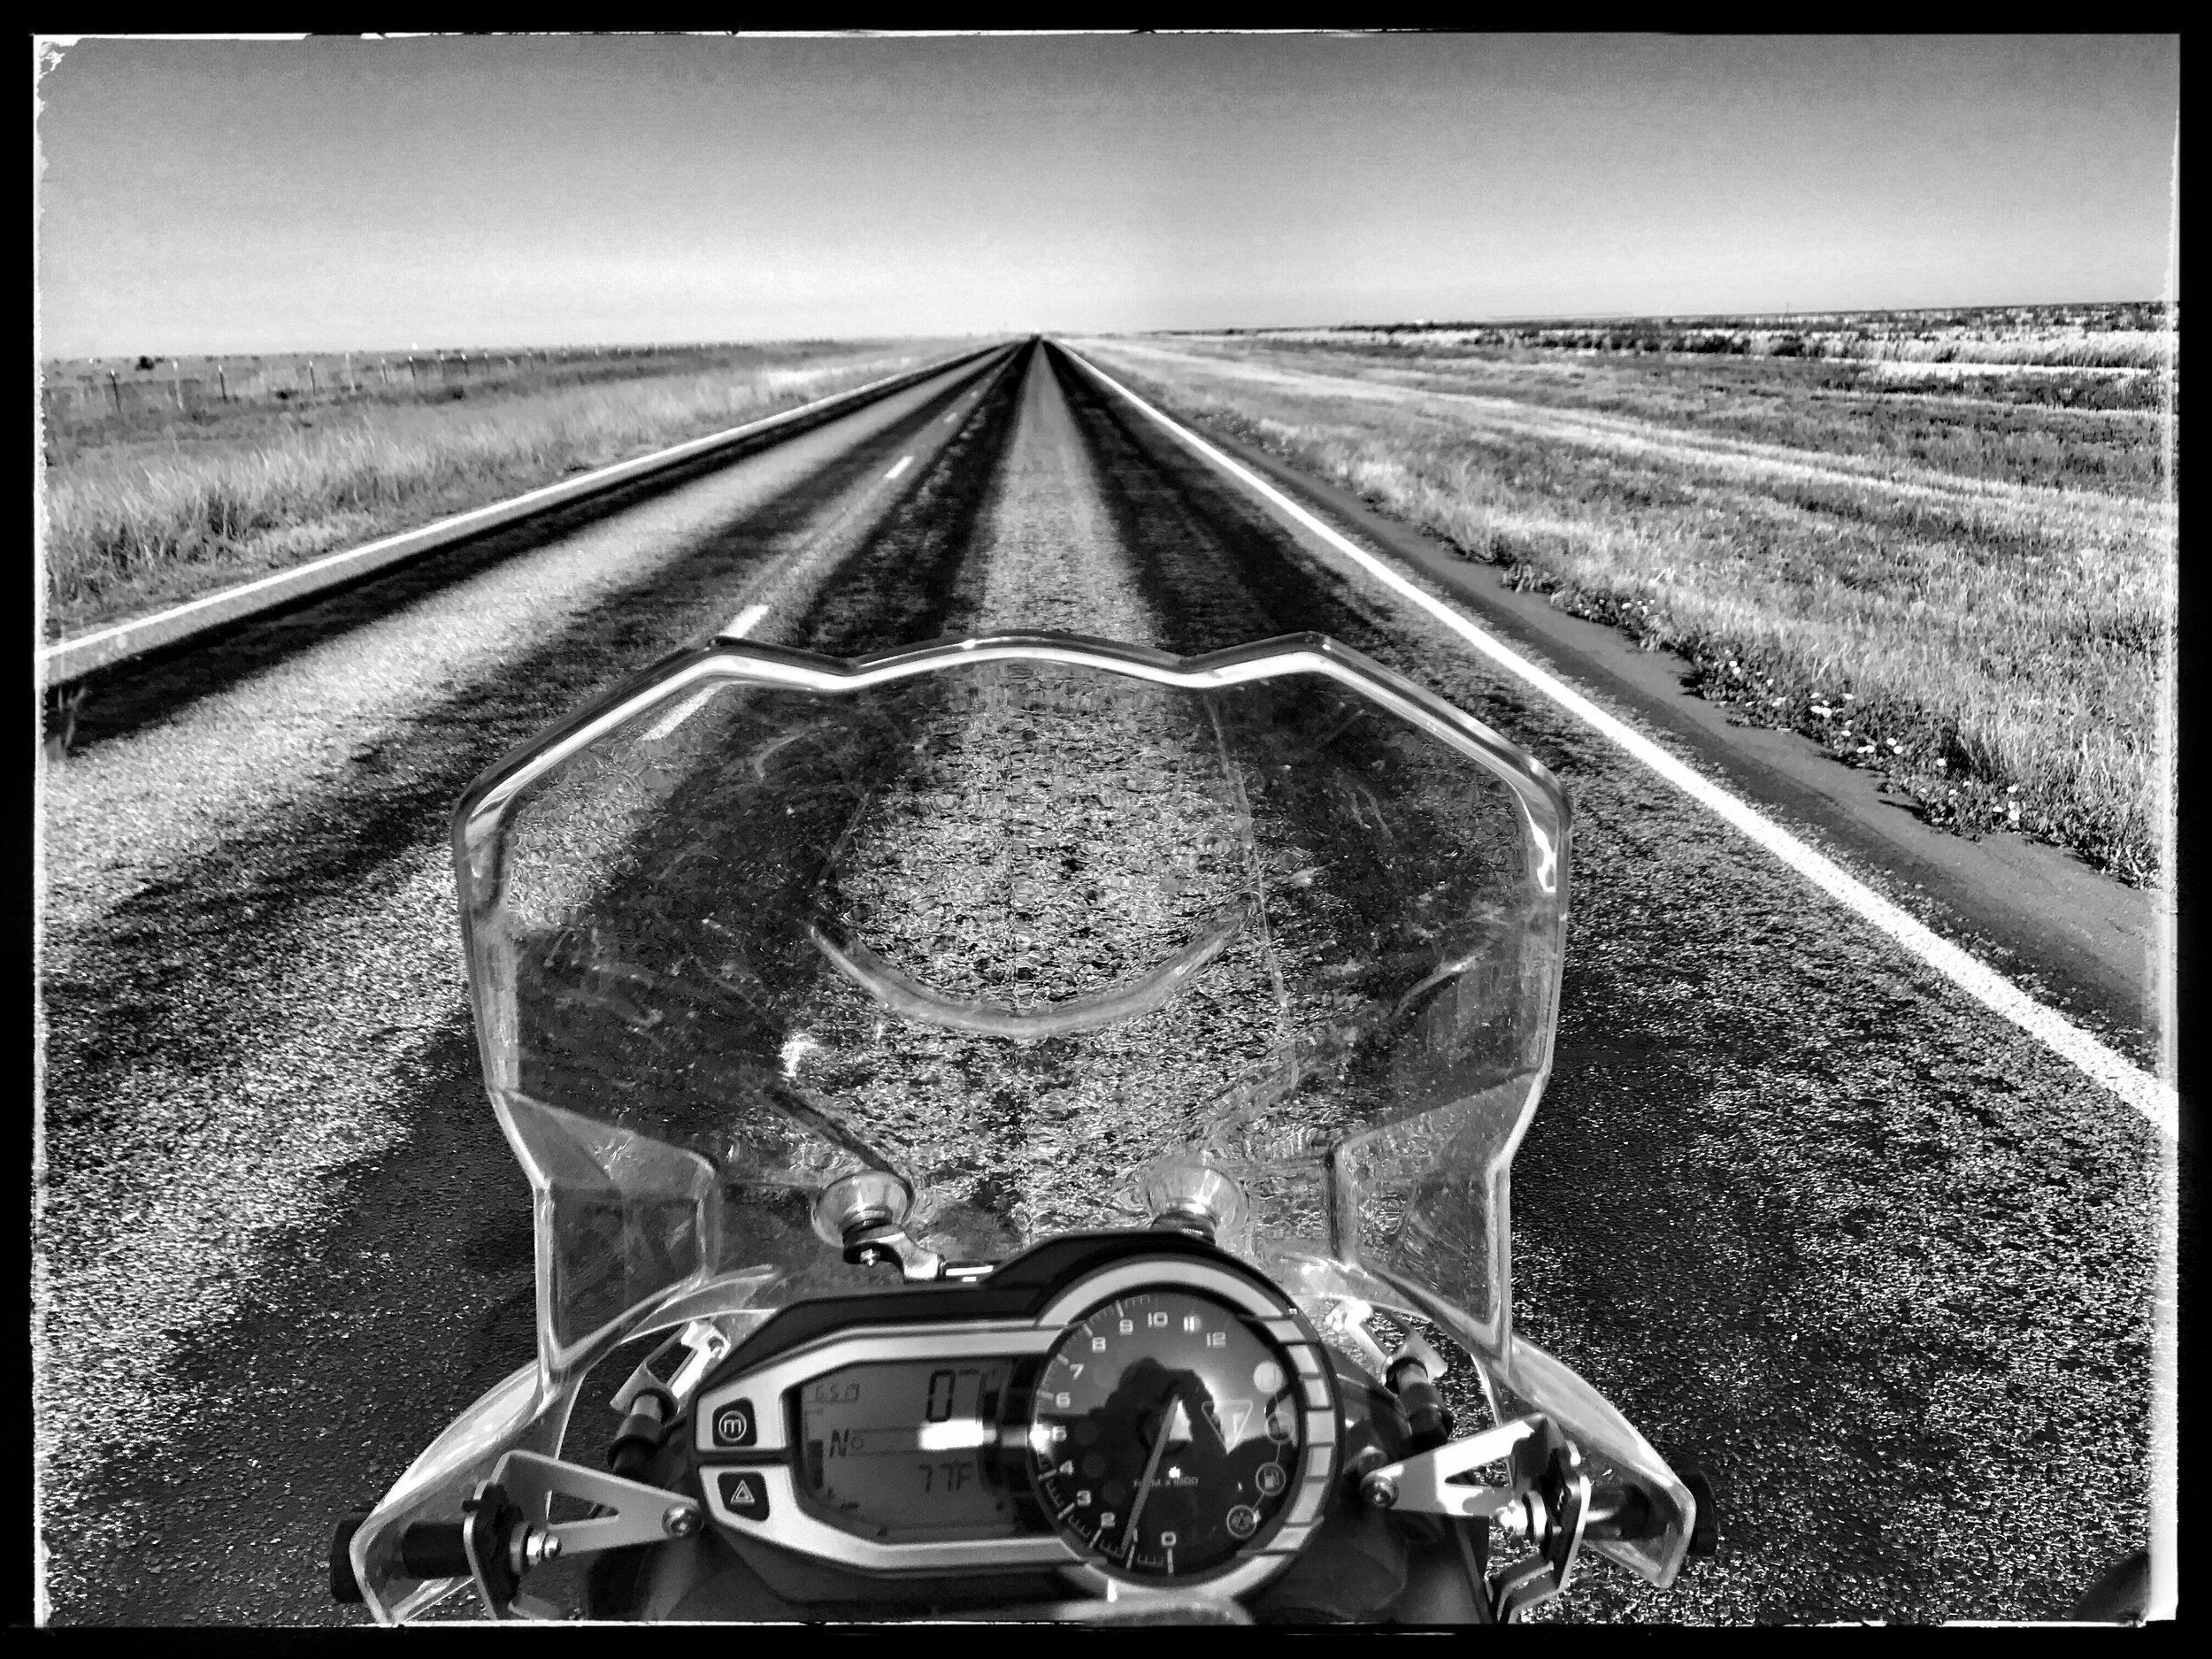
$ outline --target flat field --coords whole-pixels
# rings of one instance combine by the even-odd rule
[[[59,639],[650,450],[754,419],[911,367],[957,349],[952,341],[861,341],[741,345],[621,361],[523,363],[477,379],[388,384],[362,378],[359,388],[293,400],[165,405],[49,398],[43,438],[45,637]]]
[[[1193,421],[1253,442],[1340,484],[1575,613],[1619,624],[1646,649],[1678,652],[1693,687],[1755,723],[1805,732],[1847,764],[1877,769],[1933,824],[1970,833],[2012,830],[2061,844],[2124,881],[2155,882],[2160,870],[2159,734],[2171,644],[2177,503],[2170,490],[2177,398],[2177,335],[2143,327],[2155,307],[2108,307],[1730,321],[1323,329],[1104,337],[1071,342],[1141,393]]]

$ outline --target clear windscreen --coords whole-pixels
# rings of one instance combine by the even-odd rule
[[[538,1192],[541,1360],[555,1372],[577,1367],[677,1306],[761,1310],[864,1279],[814,1217],[824,1187],[863,1168],[890,1170],[912,1189],[908,1234],[953,1260],[997,1260],[1054,1233],[1145,1225],[1140,1174],[1164,1156],[1206,1163],[1241,1188],[1242,1212],[1220,1240],[1292,1290],[1410,1280],[1459,1310],[1458,1332],[1499,1358],[1510,1331],[1506,1169],[1548,1067],[1565,922],[1564,802],[1548,773],[1470,718],[1335,643],[1310,636],[1188,661],[1054,636],[1009,636],[847,664],[728,641],[678,660],[496,768],[465,801],[456,833],[477,1016],[492,1096]]]

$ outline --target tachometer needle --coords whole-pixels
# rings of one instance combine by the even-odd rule
[[[1187,1416],[1180,1399],[1176,1398],[1162,1422],[1150,1455],[1139,1485],[1124,1532],[1125,1563],[1133,1558],[1138,1540],[1138,1525],[1143,1509],[1171,1440],[1188,1440],[1191,1433]]]

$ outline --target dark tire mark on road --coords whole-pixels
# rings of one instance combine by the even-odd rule
[[[348,1615],[312,1594],[334,1524],[347,1509],[370,1506],[401,1472],[389,1448],[426,1447],[465,1406],[534,1354],[534,1275],[527,1187],[485,1102],[465,1010],[456,1025],[426,1044],[414,1064],[420,1079],[405,1109],[412,1131],[404,1144],[332,1181],[330,1225],[289,1231],[262,1254],[278,1270],[246,1286],[233,1316],[182,1337],[171,1373],[192,1384],[196,1409],[179,1412],[159,1454],[109,1461],[82,1489],[78,1504],[121,1533],[115,1553],[54,1548],[50,1588],[57,1622],[120,1624],[349,1623]]]
[[[1182,651],[1319,627],[1421,679],[1538,752],[1575,790],[1575,910],[1555,1079],[1515,1166],[1520,1326],[1589,1379],[1661,1446],[1714,1468],[1731,1539],[1723,1559],[1656,1597],[1611,1568],[1594,1568],[1551,1617],[1774,1618],[2027,1617],[2053,1613],[2143,1529],[2149,1134],[2016,1034],[1967,1010],[1931,972],[1839,933],[1833,914],[1563,717],[1533,708],[1303,556],[1240,493],[1052,356],[1010,361],[921,492],[824,583],[793,641],[846,655],[958,623],[947,603],[1001,465],[1023,374],[1054,373],[1094,456],[1133,571]],[[110,1461],[83,1498],[121,1517],[122,1543],[55,1549],[55,1609],[63,1621],[341,1620],[317,1599],[328,1519],[373,1496],[465,1403],[526,1356],[531,1344],[526,1188],[484,1101],[458,989],[395,1106],[406,1139],[331,1179],[335,1222],[283,1238],[234,1317],[185,1338],[174,1377],[191,1402],[160,1453]],[[137,1067],[211,1065],[251,1036],[180,976],[252,976],[255,957],[396,887],[475,771],[509,742],[726,617],[726,588],[842,487],[828,475],[567,626],[541,650],[442,698],[357,771],[128,901],[56,1004],[48,1118],[57,1176],[97,1166],[103,1138],[128,1130],[96,1102]]]
[[[949,625],[962,567],[975,546],[979,525],[999,488],[1025,376],[1036,372],[1037,350],[1017,352],[994,373],[981,398],[952,445],[940,454],[910,498],[900,509],[886,533],[872,537],[826,579],[786,643],[833,657],[848,657],[938,637]]]
[[[265,955],[274,941],[315,926],[317,917],[391,892],[426,842],[441,840],[454,802],[485,764],[540,727],[672,649],[706,639],[727,620],[727,594],[832,501],[880,465],[873,444],[821,471],[804,488],[593,605],[527,656],[426,704],[370,757],[208,855],[185,861],[109,911],[104,933],[45,980],[51,1045],[49,1079],[50,1179],[61,1183],[119,1127],[105,1104],[115,1072],[154,1060],[189,1069],[207,1056],[255,1040],[219,999],[183,1006],[199,979],[221,977],[239,954]],[[911,606],[914,572],[933,572],[963,545],[950,530],[971,523],[981,492],[973,471],[956,465],[932,472],[925,505],[910,499],[865,543],[851,562],[877,573],[880,603]],[[1003,415],[985,414],[953,441],[963,455],[1000,436]],[[845,629],[866,632],[870,612],[847,607]],[[1002,408],[1002,388],[986,404]]]
[[[249,1286],[238,1315],[184,1337],[172,1374],[194,1395],[158,1452],[109,1460],[79,1489],[75,1508],[112,1527],[97,1547],[54,1536],[50,1592],[59,1623],[294,1622],[348,1622],[317,1599],[330,1524],[345,1509],[372,1502],[464,1406],[534,1352],[534,1285],[527,1187],[484,1096],[468,1014],[457,988],[450,1016],[410,1068],[418,1081],[391,1107],[406,1139],[332,1179],[331,1225],[280,1234],[260,1256],[287,1264],[281,1278]],[[495,755],[668,650],[704,639],[727,620],[731,587],[926,424],[920,417],[841,458],[758,515],[726,529],[575,618],[534,653],[431,703],[371,762],[137,893],[109,914],[113,933],[78,945],[74,971],[49,979],[49,1189],[99,1174],[128,1125],[107,1104],[127,1073],[151,1065],[190,1071],[219,1065],[257,1035],[204,987],[248,979],[326,914],[334,926],[398,888],[427,845],[442,845],[452,802]],[[815,604],[812,624],[836,639],[891,641],[964,549],[1008,419],[1009,379],[1000,376],[921,485],[874,526],[844,568],[875,600]]]
[[[1392,666],[1435,683],[1434,667],[1410,653],[1393,627],[1401,618],[1379,611],[1372,595],[1356,590],[1342,575],[1286,553],[1284,531],[1250,496],[1143,420],[1056,352],[1054,365],[1067,399],[1094,450],[1133,565],[1164,623],[1164,648],[1190,655],[1307,629],[1326,633]],[[1596,741],[1584,733],[1526,720],[1525,703],[1460,672],[1452,693],[1467,710],[1506,731],[1563,776],[1596,758]]]
[[[1734,1539],[1726,1618],[2055,1617],[2095,1563],[2128,1547],[2147,1524],[2142,1472],[2111,1452],[2147,1444],[2149,1136],[2130,1115],[2047,1056],[2057,1086],[2016,1087],[1978,1016],[1930,1018],[1950,996],[1938,975],[1871,942],[1839,941],[1822,904],[1561,714],[1527,706],[1300,556],[1251,498],[1060,358],[1061,374],[1146,588],[1187,652],[1309,627],[1325,631],[1431,685],[1531,749],[1569,782],[1576,802],[1575,898],[1555,1074],[1514,1165],[1517,1317],[1526,1334],[1578,1369],[1652,1438],[1716,1472]],[[1551,1617],[1686,1616],[1712,1597],[1694,1571],[1656,1601],[1623,1572],[1601,1566]],[[2098,1490],[2094,1514],[2050,1512],[2051,1469],[2066,1463]]]

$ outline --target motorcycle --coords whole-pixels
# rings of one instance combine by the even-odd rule
[[[469,1610],[505,1619],[1510,1623],[1562,1593],[1595,1555],[1663,1589],[1718,1536],[1711,1483],[1669,1463],[1596,1389],[1513,1330],[1508,1177],[1550,1070],[1568,915],[1569,802],[1552,773],[1474,718],[1332,638],[1307,634],[1190,658],[1066,634],[1006,633],[841,660],[728,638],[674,656],[498,761],[457,804],[452,849],[480,1058],[493,1107],[534,1190],[537,1353],[451,1424],[369,1512],[340,1522],[330,1556],[333,1594],[390,1623]],[[586,1377],[613,1359],[605,1455],[565,1456]]]

